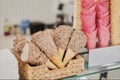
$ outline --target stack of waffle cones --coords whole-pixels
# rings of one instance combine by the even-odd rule
[[[110,0],[110,6],[111,4],[110,9],[110,16],[111,22],[110,20],[111,24],[111,41],[112,45],[119,45],[120,43],[120,2],[119,4],[120,1],[118,0]]]
[[[81,30],[82,29],[81,25],[82,27],[81,18],[81,0],[76,0],[75,5],[75,25],[76,29],[80,29]]]
[[[81,0],[82,6],[81,20],[82,18],[81,22],[82,20],[82,29],[85,34],[86,34],[87,38],[87,47],[88,49],[92,49],[96,48],[96,39],[97,35],[96,22],[96,9],[95,11],[96,7],[95,2],[94,0]]]
[[[97,11],[97,27],[98,33],[99,47],[107,47],[109,44],[110,36],[110,32],[109,28],[110,30],[109,17],[109,0],[99,0],[101,1],[97,1],[96,9]]]

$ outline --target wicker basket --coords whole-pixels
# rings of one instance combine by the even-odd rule
[[[67,67],[59,69],[53,70],[49,70],[46,65],[35,66],[31,66],[28,64],[21,61],[18,53],[16,53],[13,49],[12,52],[16,57],[18,61],[19,70],[20,78],[20,79],[24,80],[22,79],[33,79],[31,80],[40,79],[59,79],[71,76],[77,75],[83,72],[84,72],[84,59],[80,56],[78,55],[74,58],[76,59],[71,60],[68,64]]]
[[[111,21],[111,41],[112,45],[120,45],[120,6],[119,2],[120,2],[119,0],[111,0],[110,5],[111,13],[110,11],[111,17],[110,15]]]

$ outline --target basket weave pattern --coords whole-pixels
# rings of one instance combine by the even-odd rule
[[[14,51],[12,51],[13,53],[16,57],[18,61],[19,72],[21,76],[22,75],[26,80],[29,79],[33,79],[31,80],[36,79],[58,79],[71,76],[80,74],[81,73],[84,71],[84,59],[80,56],[78,55],[74,58],[76,59],[73,59],[70,61],[69,62],[67,66],[67,67],[59,69],[53,70],[49,70],[46,65],[34,66],[29,66],[31,65],[27,64],[26,63],[21,61],[19,56],[18,53],[17,53]]]

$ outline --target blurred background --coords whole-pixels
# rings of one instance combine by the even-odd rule
[[[15,35],[19,33],[23,34],[29,41],[30,39],[30,35],[38,31],[41,31],[47,28],[52,29],[59,26],[60,25],[67,25],[71,26],[73,25],[73,21],[74,9],[75,0],[0,0],[0,49],[9,48],[11,48],[13,44],[13,39],[15,38],[14,34]]]
[[[73,25],[74,11],[75,0],[0,0],[0,49],[3,49],[8,48],[8,49],[12,48],[13,43],[13,39],[15,38],[14,34],[15,35],[19,33],[24,34],[25,38],[28,40],[30,40],[30,35],[36,32],[41,30],[41,31],[47,28],[51,29],[59,26],[60,25],[67,25],[71,26]],[[120,70],[116,71],[114,71],[109,74],[111,80],[112,79],[119,79],[120,75],[119,77]],[[91,76],[90,80],[91,79],[97,79],[99,78],[99,74],[98,74]]]
[[[21,33],[25,35],[29,35],[34,33],[40,30],[43,30],[47,28],[54,28],[59,26],[60,25],[64,25],[64,24],[72,26],[73,22],[74,9],[74,5],[75,1],[73,0],[0,0],[0,34],[1,36],[6,35],[4,36],[14,35],[18,33]]]

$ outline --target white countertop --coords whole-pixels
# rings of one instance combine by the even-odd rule
[[[13,79],[18,80],[19,79],[18,70],[18,63],[16,59],[13,54],[8,50],[11,49],[13,45],[13,39],[15,39],[15,36],[13,35],[11,36],[0,36],[0,80],[7,79]],[[24,37],[28,40],[30,40],[30,36],[26,36]]]
[[[19,79],[18,68],[18,63],[16,59],[13,54],[8,50],[10,49],[0,49],[0,80],[7,79],[13,79],[18,80]]]
[[[12,48],[13,43],[13,39],[15,39],[15,36],[13,35],[9,36],[0,36],[0,49],[11,48]],[[31,39],[30,35],[26,36],[24,36],[29,42],[31,40],[30,37]]]
[[[18,80],[19,79],[18,68],[18,63],[16,59],[13,54],[8,50],[11,49],[13,44],[13,39],[15,39],[15,36],[13,35],[11,36],[0,36],[0,80],[7,79],[13,79]],[[24,37],[28,40],[30,40],[30,36],[26,36]]]

